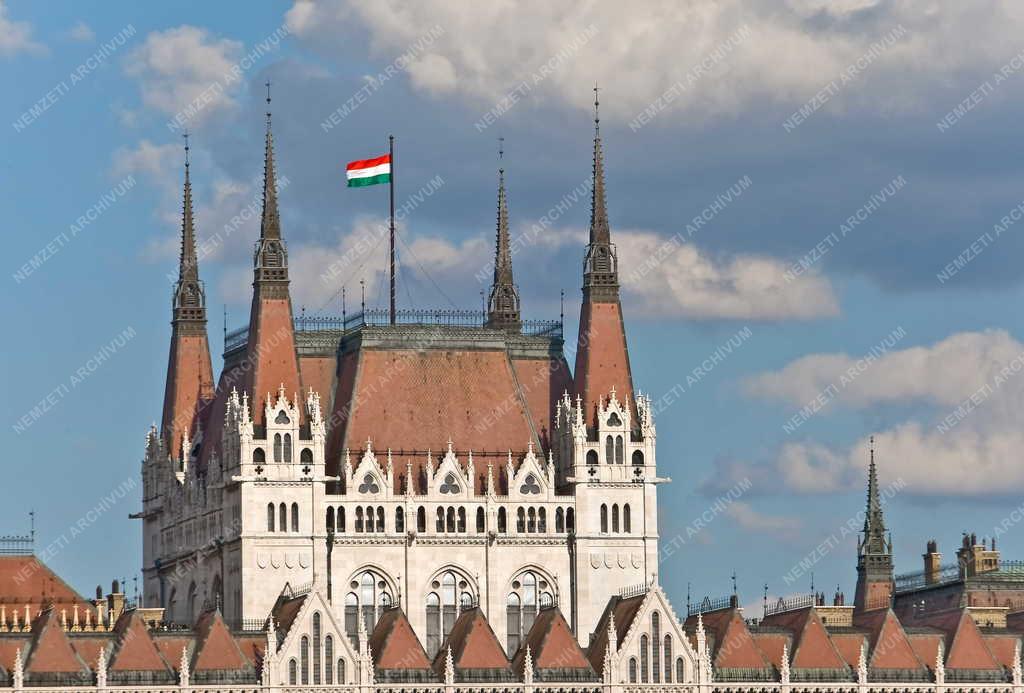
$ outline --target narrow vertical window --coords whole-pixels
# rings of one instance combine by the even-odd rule
[[[631,532],[631,512],[629,504],[624,504],[623,509],[623,530],[626,534]]]
[[[615,443],[615,462],[620,465],[624,463],[624,443],[622,435],[616,436]]]
[[[464,534],[467,530],[466,511],[464,507],[460,507],[458,510],[458,524],[457,531]]]
[[[288,666],[289,670],[289,685],[298,685],[297,676],[297,662],[293,657],[289,662]]]
[[[436,531],[443,534],[445,525],[444,518],[444,509],[438,506],[437,510],[436,527]]]
[[[556,509],[555,518],[555,532],[560,534],[565,531],[564,518],[563,509],[560,507]]]
[[[619,533],[619,506],[616,504],[612,504],[612,533]]]
[[[481,534],[485,532],[485,515],[483,507],[478,507],[476,514],[476,532]]]
[[[303,685],[309,685],[309,640],[307,636],[303,636],[300,641],[300,661],[301,683]]]
[[[274,437],[274,463],[281,463],[282,459],[282,438],[280,433],[276,433]]]
[[[299,507],[297,503],[293,503],[291,507],[291,528],[293,532],[299,532]]]
[[[339,507],[337,515],[337,528],[338,532],[342,533],[346,533],[346,528],[345,507]]]
[[[518,533],[526,533],[526,528],[525,511],[521,506],[517,511],[517,524],[516,529]]]
[[[334,682],[333,671],[333,635],[327,634],[324,640],[324,683],[331,686]]]
[[[417,531],[421,533],[426,533],[426,515],[424,507],[420,506],[417,511]]]
[[[275,516],[276,510],[274,504],[270,503],[267,507],[267,532],[275,532]]]
[[[521,605],[519,596],[514,593],[509,593],[507,600],[507,652],[517,653],[519,649],[521,640]]]
[[[385,515],[383,507],[377,507],[377,526],[376,531],[380,533],[385,532]]]
[[[395,533],[405,533],[404,520],[404,511],[402,507],[397,507],[395,513]]]
[[[355,645],[358,635],[358,600],[357,595],[353,592],[349,592],[346,596],[345,600],[344,623],[345,633]],[[339,670],[339,676],[341,675]]]
[[[286,433],[284,436],[283,443],[284,455],[283,455],[285,463],[292,463],[292,439],[290,433]]]
[[[664,637],[664,665],[665,683],[672,683],[672,646],[671,635],[667,634]]]
[[[613,437],[609,435],[606,438],[605,452],[606,460],[607,464],[614,464],[614,442]]]
[[[498,510],[498,519],[497,521],[498,525],[497,532],[503,534],[507,532],[507,513],[505,507],[500,507]]]
[[[652,660],[651,664],[652,678],[652,683],[660,683],[661,679],[661,670],[660,645],[661,641],[660,624],[660,613],[656,611],[651,614],[652,644]]]
[[[287,507],[283,502],[279,506],[279,521],[278,532],[286,532],[288,527],[288,516]]]
[[[312,677],[314,686],[321,684],[321,617],[319,612],[314,612],[313,617],[312,657]]]
[[[538,531],[541,533],[547,533],[546,514],[546,509],[542,506],[538,511]]]
[[[330,532],[334,531],[335,527],[335,511],[333,506],[329,506],[326,511],[326,518],[325,523],[327,531]]]
[[[645,634],[641,636],[640,643],[640,673],[641,683],[649,683],[649,637]]]
[[[608,533],[608,510],[607,505],[603,504],[600,507],[600,529],[601,533]]]
[[[629,659],[629,683],[637,683],[637,661],[635,657]]]
[[[427,595],[426,606],[426,635],[426,646],[428,657],[433,659],[439,650],[441,645],[440,606],[440,600],[437,594],[432,592]]]

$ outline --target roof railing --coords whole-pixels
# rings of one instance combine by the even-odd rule
[[[806,595],[798,595],[785,598],[780,597],[774,604],[769,604],[765,610],[765,616],[811,607],[815,605],[816,601],[816,597],[812,594]]]
[[[34,538],[30,535],[8,535],[4,536],[0,536],[0,555],[13,555],[30,556],[34,554]]]
[[[689,616],[695,615],[701,613],[707,613],[728,608],[732,605],[732,597],[728,596],[720,597],[713,599],[706,595],[701,602],[689,605],[687,611]]]
[[[933,580],[929,581],[924,570],[897,575],[894,577],[895,592],[900,593],[915,590],[922,587],[953,582],[960,579],[960,569],[958,563],[948,563],[940,566]]]

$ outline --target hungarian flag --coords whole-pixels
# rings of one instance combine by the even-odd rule
[[[353,161],[347,164],[347,187],[360,187],[391,182],[391,155],[384,155],[379,157],[370,159]]]

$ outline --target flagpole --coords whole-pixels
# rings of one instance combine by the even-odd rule
[[[389,156],[391,165],[390,186],[390,212],[389,216],[390,234],[389,234],[390,246],[390,324],[395,326],[396,320],[396,315],[395,254],[394,198],[395,182],[394,141],[394,136],[389,134]]]

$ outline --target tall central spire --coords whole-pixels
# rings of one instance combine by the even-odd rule
[[[874,454],[874,440],[872,435],[870,442],[870,455],[866,513],[863,531],[864,536],[862,550],[869,553],[885,553],[887,548],[885,536],[886,531],[879,493],[877,475],[877,471]]]
[[[254,260],[254,280],[256,284],[288,282],[287,253],[282,239],[278,206],[270,106],[271,102],[269,81],[267,83],[267,98],[263,200],[260,235]]]
[[[496,248],[493,283],[489,297],[487,322],[488,326],[518,331],[521,325],[519,296],[514,284],[508,222],[508,214],[504,178],[504,169],[500,167],[499,172]],[[499,158],[503,157],[503,148],[499,148]]]
[[[584,281],[584,295],[599,301],[618,301],[618,279],[616,250],[611,241],[606,202],[603,163],[603,154],[600,130],[598,87],[595,86],[594,117],[595,128],[593,158],[592,204],[589,239],[585,260]]]
[[[179,265],[179,277],[175,287],[173,306],[173,322],[178,323],[188,323],[194,325],[204,326],[206,321],[204,288],[199,279],[192,205],[188,135],[185,133],[185,150],[183,207],[181,237],[181,247]]]

